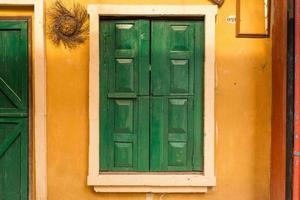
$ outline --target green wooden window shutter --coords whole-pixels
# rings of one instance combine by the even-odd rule
[[[101,129],[100,146],[100,170],[105,171],[201,171],[203,167],[203,84],[203,55],[204,27],[202,21],[137,20],[101,20],[100,28],[101,32],[101,57],[100,76],[101,88],[100,125]]]
[[[26,200],[28,199],[28,111],[28,50],[27,21],[1,20],[0,23],[0,105],[0,195],[0,200],[13,200],[17,199]]]
[[[151,88],[153,96],[150,101],[152,106],[151,141],[150,165],[152,171],[191,171],[195,170],[200,171],[203,160],[202,136],[203,136],[202,114],[203,82],[203,52],[200,51],[203,46],[203,23],[200,21],[170,21],[160,20],[152,22],[151,66],[152,64]]]
[[[103,20],[100,25],[101,35],[101,66],[100,70],[101,80],[101,106],[100,110],[101,114],[101,153],[101,170],[120,171],[149,171],[149,79],[149,73],[148,69],[149,63],[149,26],[150,24],[148,20]]]

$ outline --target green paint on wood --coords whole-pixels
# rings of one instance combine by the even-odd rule
[[[149,30],[150,24],[148,20],[101,20],[100,28],[101,32],[101,65],[100,69],[101,87],[101,135],[100,144],[101,148],[100,155],[101,171],[149,171],[149,142],[149,95],[149,73],[148,69],[149,61]]]
[[[29,113],[28,103],[28,42],[27,21],[17,20],[1,20],[0,23],[0,105],[0,195],[0,200],[14,200],[18,199],[23,200],[28,200],[28,111]]]
[[[100,99],[101,103],[100,110],[101,115],[100,125],[101,129],[100,146],[100,171],[203,171],[203,66],[204,28],[203,21],[192,20],[188,21],[153,20],[142,19],[144,20],[101,20],[100,27],[101,49],[100,80],[101,84]]]

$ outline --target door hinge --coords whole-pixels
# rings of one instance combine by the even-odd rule
[[[149,66],[149,71],[153,70],[152,69],[152,66],[150,64]]]

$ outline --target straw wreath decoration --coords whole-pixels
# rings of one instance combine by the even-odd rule
[[[50,8],[48,12],[49,19],[48,32],[49,37],[56,46],[58,46],[62,43],[65,48],[73,49],[86,40],[88,35],[88,23],[87,25],[88,15],[86,9],[81,5],[77,3],[74,3],[72,9],[67,9],[61,0],[56,0]]]

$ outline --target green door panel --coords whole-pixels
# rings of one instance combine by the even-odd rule
[[[1,20],[0,23],[0,87],[0,115],[2,116],[6,115],[7,116],[11,115],[26,116],[28,112],[28,86],[27,88],[28,80],[28,49],[27,25],[27,21],[5,21]]]
[[[28,44],[27,21],[5,20],[0,20],[0,106],[0,200],[28,200],[28,115],[29,110],[28,105]]]
[[[28,153],[27,149],[28,133],[28,122],[26,118],[0,118],[0,195],[0,200],[15,200],[19,199],[24,200],[28,198]]]
[[[100,171],[203,171],[203,100],[204,26],[203,21],[192,20],[188,21],[153,20],[142,19],[132,20],[119,20],[105,19],[100,21],[100,43],[101,47],[100,58],[100,103]]]

